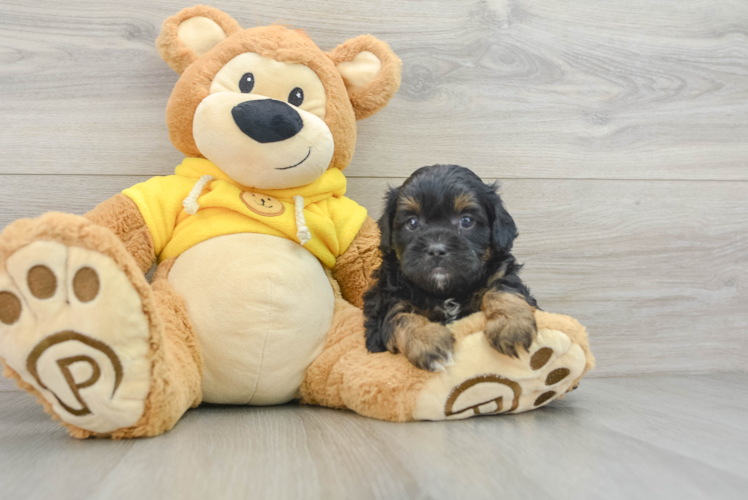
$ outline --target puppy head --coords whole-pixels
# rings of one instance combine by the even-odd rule
[[[382,237],[380,247],[384,255],[394,253],[399,261],[403,274],[418,286],[433,294],[446,297],[468,291],[480,285],[486,276],[486,267],[493,255],[508,254],[517,235],[516,226],[497,193],[497,185],[486,185],[473,171],[454,165],[435,165],[417,170],[401,187],[390,189],[387,194],[385,210],[379,222]]]

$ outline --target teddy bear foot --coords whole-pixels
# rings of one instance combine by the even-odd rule
[[[128,253],[118,263],[110,256],[91,249],[95,242],[91,234],[103,228],[93,228],[79,217],[54,214],[58,218],[22,221],[11,226],[0,236],[0,359],[6,367],[5,375],[15,379],[21,387],[46,400],[45,408],[61,419],[73,431],[77,428],[96,433],[107,433],[136,424],[143,414],[150,387],[151,364],[148,358],[151,327],[139,292],[123,269],[134,264],[127,263]],[[112,246],[120,243],[113,234],[105,234],[98,243],[112,255]],[[89,234],[75,246],[75,232]]]
[[[518,413],[535,409],[563,396],[567,392],[573,389],[585,371],[586,361],[585,352],[564,333],[553,329],[540,329],[528,352],[521,349],[517,358],[504,355],[491,348],[483,332],[472,333],[459,340],[456,347],[453,366],[429,379],[418,396],[413,415],[414,420],[430,420],[461,419],[479,415],[488,415],[504,413]]]

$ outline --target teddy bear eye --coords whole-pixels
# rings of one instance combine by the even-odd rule
[[[302,89],[296,86],[290,93],[288,97],[288,102],[296,107],[300,106],[303,102],[304,98],[304,94]]]
[[[239,88],[242,93],[250,93],[255,85],[255,79],[253,73],[249,72],[244,74],[241,78],[239,82]]]

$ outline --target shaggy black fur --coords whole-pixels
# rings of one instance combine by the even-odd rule
[[[518,275],[521,267],[510,252],[518,232],[515,224],[497,192],[498,184],[487,185],[469,169],[454,165],[435,165],[418,169],[400,188],[391,188],[386,195],[384,213],[378,222],[381,232],[382,266],[375,274],[376,284],[365,293],[366,345],[370,352],[394,351],[392,338],[397,327],[397,314],[414,313],[427,317],[430,322],[446,324],[481,310],[484,295],[490,290],[521,295],[532,308],[538,305]],[[529,347],[530,340],[525,336],[520,342]]]

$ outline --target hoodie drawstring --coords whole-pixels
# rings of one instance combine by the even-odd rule
[[[306,225],[305,218],[303,213],[304,207],[304,198],[299,195],[295,195],[293,198],[295,205],[295,216],[297,228],[297,238],[299,239],[302,246],[309,242],[311,240],[312,236],[310,231]]]
[[[203,175],[195,184],[187,197],[183,201],[183,206],[187,214],[191,215],[195,215],[200,207],[197,200],[206,185],[215,179],[215,177],[208,175]]]

